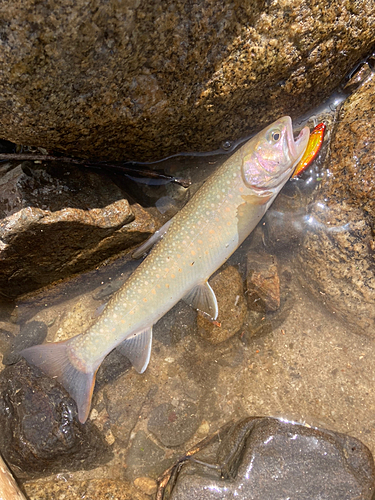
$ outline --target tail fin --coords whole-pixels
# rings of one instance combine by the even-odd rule
[[[78,417],[80,422],[84,423],[89,415],[91,400],[95,382],[96,371],[85,372],[78,369],[74,366],[70,360],[68,346],[69,340],[61,342],[39,345],[24,349],[20,353],[27,361],[41,369],[44,373],[60,382],[76,402],[78,410]]]

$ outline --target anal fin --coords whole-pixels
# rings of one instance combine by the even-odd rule
[[[122,354],[128,358],[138,373],[143,373],[146,369],[150,360],[152,341],[152,326],[136,334],[131,336],[118,345],[116,349]]]
[[[208,315],[211,319],[216,320],[218,315],[218,306],[216,297],[214,292],[211,287],[207,281],[206,281],[195,286],[183,299],[187,304],[193,307],[198,310],[203,312]]]
[[[132,253],[132,258],[136,259],[140,258],[150,250],[154,244],[155,244],[160,240],[161,240],[168,230],[169,227],[173,219],[171,219],[167,222],[158,230],[146,241],[138,248]]]

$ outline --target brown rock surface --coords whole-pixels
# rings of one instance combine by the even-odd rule
[[[330,197],[345,197],[356,206],[362,208],[370,218],[373,226],[375,222],[375,199],[374,195],[375,189],[375,138],[373,133],[375,124],[375,77],[372,75],[344,104],[340,112],[339,120],[332,141],[331,154],[329,166],[332,176],[328,180],[328,193]]]
[[[216,149],[224,139],[239,137],[286,113],[300,114],[329,95],[349,69],[368,52],[373,44],[375,9],[374,0],[360,0],[356,3],[283,1],[279,2],[250,1],[229,3],[219,9],[215,0],[204,0],[189,4],[169,0],[163,3],[131,1],[125,3],[77,0],[62,4],[52,1],[37,3],[32,0],[6,0],[1,4],[0,45],[0,136],[18,143],[37,145],[96,157],[137,159],[162,157],[179,151]]]
[[[63,168],[50,165],[45,168],[39,165],[24,163],[12,168],[9,164],[5,164],[0,172],[0,213],[3,217],[0,221],[0,293],[7,297],[13,297],[34,290],[57,280],[93,267],[107,258],[136,244],[144,239],[154,231],[154,222],[148,213],[137,204],[130,205],[123,192],[109,179],[94,172]]]
[[[35,482],[29,482],[23,485],[30,500],[59,500],[63,498],[71,500],[105,500],[109,499],[114,500],[145,500],[150,498],[128,482],[127,481],[107,479],[97,479],[67,482],[65,478],[57,480]]]
[[[331,153],[327,167],[330,172],[310,207],[306,235],[299,252],[300,269],[306,286],[332,311],[339,314],[356,332],[365,334],[374,338],[375,314],[375,265],[374,258],[375,242],[374,238],[375,204],[373,193],[375,188],[375,140],[373,135],[375,102],[375,78],[370,78],[343,104],[333,136],[331,146]]]

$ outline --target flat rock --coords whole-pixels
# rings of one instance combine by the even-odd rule
[[[94,267],[105,259],[138,243],[154,231],[154,222],[150,215],[137,204],[130,206],[125,193],[106,177],[93,172],[57,167],[53,164],[45,167],[28,163],[23,163],[13,168],[8,164],[3,165],[0,170],[0,265],[0,288],[5,296],[13,298],[21,294],[29,292],[62,278]]]
[[[270,418],[250,418],[241,421],[230,428],[228,432],[220,435],[221,443],[216,452],[211,454],[211,460],[207,457],[202,461],[219,465],[217,470],[196,464],[190,464],[183,466],[171,495],[170,500],[185,500],[193,498],[197,500],[241,498],[243,500],[281,500],[286,498],[312,500],[322,499],[331,500],[371,500],[375,485],[375,472],[373,459],[369,449],[359,441],[349,436],[322,429],[311,428]],[[196,458],[203,460],[199,453]]]
[[[3,431],[0,437],[0,450],[10,466],[17,466],[14,470],[18,476],[23,472],[35,477],[51,472],[70,471],[83,468],[88,469],[106,462],[110,457],[109,449],[102,439],[94,426],[80,424],[77,418],[77,413],[75,404],[62,387],[53,380],[47,377],[39,370],[28,366],[24,360],[5,368],[0,375],[0,424]]]
[[[199,414],[197,405],[189,401],[179,401],[178,404],[164,403],[154,408],[150,415],[147,428],[150,432],[154,434],[163,445],[169,447],[178,446],[189,440],[195,433],[199,426],[201,418]]]
[[[222,142],[248,133],[285,114],[301,114],[331,94],[345,75],[373,46],[375,7],[373,0],[359,0],[354,6],[340,1],[310,3],[297,0],[273,3],[258,0],[226,5],[218,9],[215,0],[201,0],[187,8],[185,2],[168,0],[161,5],[150,0],[141,3],[137,0],[121,3],[75,0],[63,6],[58,3],[40,3],[36,8],[32,0],[16,0],[2,3],[0,14],[0,77],[1,99],[0,136],[19,144],[28,144],[101,158],[155,159],[180,151],[215,150]]]
[[[198,327],[198,331],[201,336],[213,344],[218,344],[227,340],[240,331],[246,317],[247,310],[242,279],[236,268],[232,266],[228,266],[210,280],[210,284],[216,296],[218,302],[219,314],[216,322],[213,322],[206,318],[202,313],[198,313],[197,319]]]

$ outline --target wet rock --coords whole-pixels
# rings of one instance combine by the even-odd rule
[[[173,463],[173,457],[166,458],[165,450],[159,446],[152,440],[148,437],[144,431],[138,431],[132,442],[131,447],[127,455],[127,462],[132,465],[125,472],[125,477],[130,480],[133,480],[145,475],[153,477],[156,479],[161,473]]]
[[[303,284],[331,310],[341,316],[358,333],[363,333],[374,338],[375,315],[375,289],[374,256],[375,242],[374,238],[375,206],[373,193],[375,188],[375,141],[372,131],[375,125],[375,79],[371,78],[361,87],[343,104],[332,140],[328,167],[331,173],[317,192],[313,203],[309,207],[306,237],[299,251],[298,257]]]
[[[157,482],[154,480],[148,477],[139,477],[134,480],[134,485],[144,493],[148,495],[152,495],[156,493],[157,487]]]
[[[0,424],[3,431],[0,437],[0,446],[2,453],[9,464],[17,467],[16,471],[23,471],[32,476],[44,475],[48,472],[66,470],[72,471],[82,468],[91,468],[110,459],[110,450],[93,426],[83,425],[78,422],[75,404],[63,388],[54,381],[46,377],[38,369],[28,366],[23,359],[18,363],[4,369],[0,375]]]
[[[117,380],[113,383],[105,386],[103,396],[108,414],[112,433],[120,442],[127,443],[131,433],[138,420],[142,408],[153,401],[157,395],[158,389],[155,385],[150,384],[147,377],[141,376],[133,370],[128,370],[125,381],[121,378]]]
[[[375,225],[375,200],[373,195],[375,188],[375,173],[374,169],[375,155],[375,140],[373,132],[375,121],[375,77],[371,77],[343,105],[332,140],[329,168],[332,175],[327,179],[325,195],[332,199],[346,198],[355,206],[361,207],[370,218],[371,225]]]
[[[213,344],[218,344],[227,340],[239,332],[244,322],[247,311],[242,279],[238,271],[233,266],[229,266],[210,280],[210,284],[215,293],[218,302],[219,314],[215,323],[207,319],[203,314],[199,313],[197,317],[198,331],[201,336]]]
[[[170,447],[179,446],[190,439],[198,428],[200,424],[201,419],[199,415],[198,408],[194,403],[187,401],[180,401],[175,405],[168,403],[164,403],[158,406],[152,411],[148,421],[148,430],[154,434],[163,445]]]
[[[140,491],[130,483],[122,480],[104,479],[76,480],[72,481],[58,478],[52,480],[40,482],[31,481],[24,484],[25,490],[30,500],[59,500],[63,498],[71,500],[106,500],[110,499],[117,500],[149,500],[149,497]]]
[[[19,326],[11,323],[5,322],[0,321],[0,353],[5,353],[8,349],[10,344],[15,338],[15,337],[19,332]]]
[[[360,208],[356,208],[344,201],[338,201],[333,205],[326,206],[318,203],[312,206],[310,214],[312,222],[311,230],[307,234],[298,256],[300,275],[303,283],[328,309],[339,315],[354,328],[357,333],[363,333],[374,338],[375,312],[375,285],[374,262],[370,248],[370,244],[372,240],[372,229]]]
[[[280,306],[280,281],[276,257],[263,253],[261,254],[253,251],[248,253],[247,258],[247,300],[249,308],[256,311],[276,311]]]
[[[219,434],[221,443],[218,448],[212,447],[211,458],[207,450],[203,450],[204,461],[218,465],[217,470],[197,464],[184,465],[170,496],[165,495],[163,499],[180,500],[193,498],[198,500],[240,498],[244,500],[275,500],[287,498],[294,498],[310,500],[321,498],[332,500],[351,500],[355,498],[363,500],[371,500],[375,485],[375,470],[372,456],[368,448],[359,441],[349,436],[333,432],[280,421],[270,418],[248,418],[231,427],[226,433]],[[202,460],[201,452],[194,457]]]
[[[16,363],[20,359],[19,352],[24,349],[31,346],[43,343],[47,336],[48,328],[46,324],[40,321],[32,321],[22,326],[18,335],[11,341],[9,346],[3,357],[3,365],[10,365]]]
[[[361,0],[353,6],[339,1],[310,3],[294,0],[280,5],[262,0],[231,4],[220,10],[214,0],[203,0],[186,9],[186,2],[168,0],[163,6],[153,2],[104,3],[96,0],[89,4],[82,0],[75,0],[63,8],[58,4],[39,4],[36,10],[32,1],[17,0],[2,4],[1,17],[0,85],[2,90],[2,114],[0,118],[0,136],[18,143],[37,145],[98,157],[119,158],[155,158],[180,151],[216,149],[222,142],[264,125],[292,110],[297,115],[327,97],[340,82],[344,74],[369,51],[373,44],[374,4],[372,0]]]
[[[0,287],[8,297],[15,297],[20,294],[32,291],[54,281],[93,267],[107,258],[139,242],[154,231],[154,222],[145,210],[136,204],[130,206],[123,192],[109,179],[92,172],[58,167],[50,165],[44,169],[41,165],[23,164],[13,168],[6,164],[0,168],[0,212],[2,216],[0,223]]]

